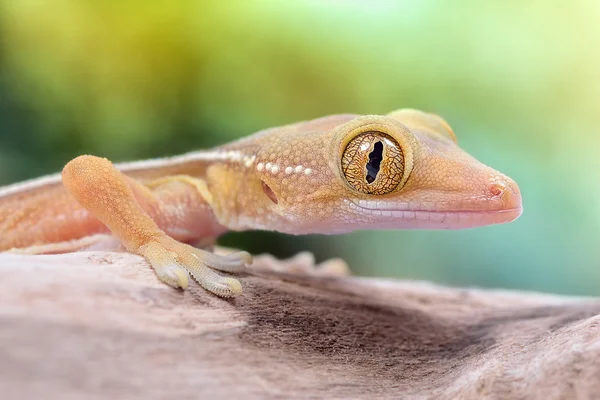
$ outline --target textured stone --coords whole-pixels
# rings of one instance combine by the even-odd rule
[[[518,399],[600,398],[600,301],[527,293],[445,288],[427,283],[369,279],[297,276],[268,272],[260,268],[274,261],[258,257],[256,272],[241,277],[245,294],[229,301],[218,298],[193,285],[187,292],[176,291],[159,282],[142,258],[124,253],[88,252],[48,256],[0,255],[0,391],[5,399],[43,399],[117,398],[121,399],[272,398],[355,398]]]

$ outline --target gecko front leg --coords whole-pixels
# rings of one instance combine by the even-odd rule
[[[99,220],[119,239],[126,249],[147,259],[154,269],[159,279],[171,286],[184,289],[188,287],[188,272],[206,290],[223,297],[231,297],[241,293],[241,286],[238,280],[220,275],[214,271],[239,272],[251,263],[251,256],[244,251],[226,256],[219,256],[178,241],[166,233],[159,225],[169,227],[168,219],[179,220],[190,219],[190,214],[196,212],[203,221],[204,234],[209,234],[211,230],[209,225],[216,225],[206,214],[210,212],[209,193],[204,181],[187,176],[177,176],[160,179],[146,186],[118,171],[109,160],[92,156],[80,156],[68,163],[63,170],[62,177],[64,185],[80,204],[88,210]]]

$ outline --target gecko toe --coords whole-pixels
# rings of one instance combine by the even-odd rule
[[[153,241],[145,245],[140,248],[140,254],[144,256],[150,263],[155,271],[159,279],[170,286],[176,288],[186,289],[189,283],[188,272],[178,262],[176,258],[176,254],[163,246],[161,243]]]
[[[249,266],[252,264],[252,257],[248,252],[242,251],[235,252],[225,255],[209,253],[198,249],[197,253],[201,252],[201,254],[197,256],[202,258],[202,261],[209,267],[219,271],[235,273],[242,272]]]
[[[157,268],[156,273],[160,280],[175,288],[187,289],[189,283],[188,272],[184,269],[176,265],[169,265],[159,270]]]
[[[239,281],[233,278],[226,277],[222,277],[223,279],[222,281],[218,282],[213,281],[203,286],[207,290],[221,297],[229,298],[234,297],[242,293],[242,287]]]

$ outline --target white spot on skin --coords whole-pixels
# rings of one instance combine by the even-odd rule
[[[264,167],[264,165],[261,161],[259,164],[258,162],[257,169],[258,171],[262,171]]]
[[[273,174],[277,174],[279,171],[279,166],[277,165],[273,165],[271,169],[271,173]]]
[[[305,175],[310,175],[312,173],[312,169],[310,168],[308,168],[304,171]]]
[[[300,166],[296,166],[295,171],[297,173],[301,173],[303,170],[303,166],[299,165]]]
[[[285,173],[289,175],[290,174],[294,171],[294,168],[290,167],[288,167],[285,169]]]
[[[269,162],[265,165],[265,168],[268,172],[271,168],[271,165],[273,165]]]

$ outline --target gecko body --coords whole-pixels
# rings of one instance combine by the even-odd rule
[[[113,165],[109,160],[92,156],[80,156],[67,164],[62,173],[0,189],[0,251],[14,249],[34,253],[70,252],[88,246],[93,235],[112,233],[129,251],[146,257],[162,281],[174,287],[187,288],[189,273],[207,290],[224,297],[240,294],[242,288],[236,279],[219,275],[215,270],[234,272],[242,270],[252,261],[245,251],[221,257],[190,245],[217,237],[228,230],[270,230],[293,234],[334,234],[363,229],[458,229],[510,222],[522,213],[520,190],[513,180],[476,160],[459,147],[454,133],[447,123],[438,116],[411,109],[402,109],[383,116],[336,115],[265,130],[209,151],[198,151],[175,157]]]

